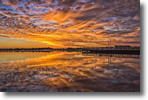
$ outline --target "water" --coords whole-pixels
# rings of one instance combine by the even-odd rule
[[[5,91],[10,92],[14,91],[27,92],[33,91],[35,92],[39,91],[60,92],[92,92],[99,91],[103,92],[108,91],[108,92],[127,91],[140,91],[140,59],[139,55],[122,55],[88,54],[83,53],[79,52],[0,52],[0,91]]]

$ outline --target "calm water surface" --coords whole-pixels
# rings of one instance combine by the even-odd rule
[[[67,91],[74,92],[87,92],[100,91],[102,92],[107,91],[111,91],[115,92],[120,91],[140,91],[140,59],[139,55],[122,55],[88,54],[83,54],[80,52],[48,52],[50,53],[44,52],[0,52],[0,91],[27,91],[25,92],[32,91],[38,91],[61,92],[69,92]]]

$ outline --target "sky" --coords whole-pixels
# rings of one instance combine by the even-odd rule
[[[96,47],[104,47],[108,46],[108,41],[111,41],[111,46],[119,45],[123,45],[140,46],[140,0],[0,0],[0,48],[27,48],[40,47],[63,48],[69,48],[69,47],[73,48]]]

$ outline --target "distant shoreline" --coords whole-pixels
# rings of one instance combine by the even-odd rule
[[[0,52],[45,52],[60,51],[75,52],[91,53],[103,53],[118,54],[140,54],[140,47],[136,47],[124,46],[117,46],[113,47],[104,47],[88,48],[68,48],[64,49],[64,48],[59,49],[47,48],[17,48],[11,49],[13,48],[4,49],[0,49]]]

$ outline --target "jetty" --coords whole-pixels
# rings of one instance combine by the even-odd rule
[[[82,51],[84,53],[102,53],[117,54],[140,54],[140,47],[136,47],[126,46],[117,46],[113,47],[105,47],[91,48],[83,48]]]

